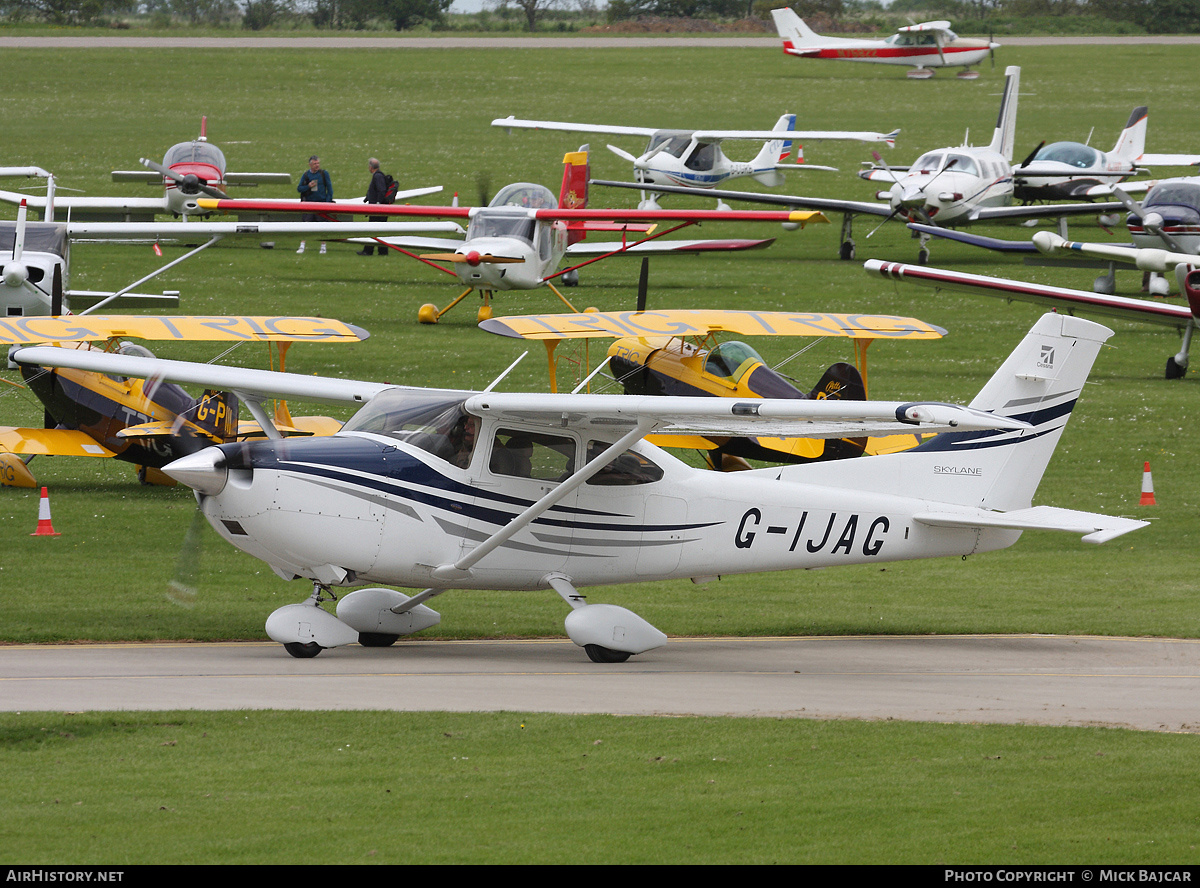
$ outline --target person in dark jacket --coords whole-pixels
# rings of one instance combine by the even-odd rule
[[[301,177],[297,188],[302,202],[333,202],[333,189],[330,176],[327,170],[321,169],[319,156],[314,155],[309,158],[309,168]],[[316,213],[305,213],[302,217],[303,221],[312,222],[317,221],[318,217]],[[302,241],[297,251],[298,254],[305,251],[306,242]],[[326,243],[322,241],[320,247],[320,254],[326,254]]]
[[[381,171],[379,159],[371,157],[368,162],[368,170],[371,177],[365,199],[366,203],[382,204],[386,202],[387,186],[385,174]],[[362,250],[358,251],[358,255],[369,256],[374,254],[376,244],[368,244]],[[376,222],[388,221],[386,216],[370,216],[367,221]],[[387,256],[390,251],[386,246],[380,244],[378,248],[380,256]]]

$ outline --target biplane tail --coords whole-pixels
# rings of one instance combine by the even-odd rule
[[[860,373],[854,365],[843,362],[830,365],[816,385],[808,394],[809,399],[866,400],[866,390]]]
[[[1134,109],[1125,127],[1122,131],[1111,153],[1114,156],[1126,161],[1137,162],[1145,152],[1145,143],[1148,121],[1148,106],[1140,106]]]

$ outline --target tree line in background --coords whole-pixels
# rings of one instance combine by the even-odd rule
[[[451,0],[0,0],[0,21],[123,27],[135,21],[142,27],[167,28],[178,26],[238,27],[254,30],[285,27],[342,30],[431,28],[465,30],[576,30],[590,25],[648,19],[769,20],[769,9],[790,5],[818,30],[886,30],[909,20],[949,19],[961,30],[1019,33],[1029,30],[1123,32],[1133,29],[1151,33],[1200,33],[1200,0],[895,0],[886,6],[879,0],[607,0],[490,0],[481,13],[450,15]]]

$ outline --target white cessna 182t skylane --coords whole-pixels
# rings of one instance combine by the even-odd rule
[[[268,563],[279,576],[314,583],[308,603],[283,606],[268,617],[267,633],[296,657],[311,657],[324,648],[353,643],[382,647],[441,619],[424,602],[450,589],[554,590],[570,605],[566,633],[597,662],[618,662],[666,643],[666,635],[627,608],[586,602],[580,587],[972,554],[1010,546],[1027,529],[1068,531],[1099,544],[1147,523],[1030,503],[1108,329],[1087,320],[1049,313],[1041,318],[968,407],[928,402],[733,399],[430,390],[42,347],[14,350],[15,361],[96,370],[232,389],[242,400],[281,397],[365,404],[338,434],[324,438],[263,440],[210,447],[169,464],[166,473],[195,489],[201,510],[224,540]],[[913,450],[855,460],[758,469],[727,474],[692,468],[642,439],[653,433],[842,437],[898,430],[943,432]],[[320,607],[334,587],[377,583],[425,590],[412,597],[388,588],[362,588],[341,597],[334,615]]]

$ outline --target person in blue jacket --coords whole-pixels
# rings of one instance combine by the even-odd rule
[[[314,155],[309,158],[309,168],[301,177],[297,189],[300,194],[300,201],[325,202],[332,202],[334,198],[331,178],[327,170],[322,169],[318,155]],[[303,221],[313,222],[318,220],[317,213],[305,213],[302,217]],[[320,247],[320,254],[326,254],[326,243],[322,241]],[[304,252],[306,244],[302,241],[297,251],[298,254]]]

